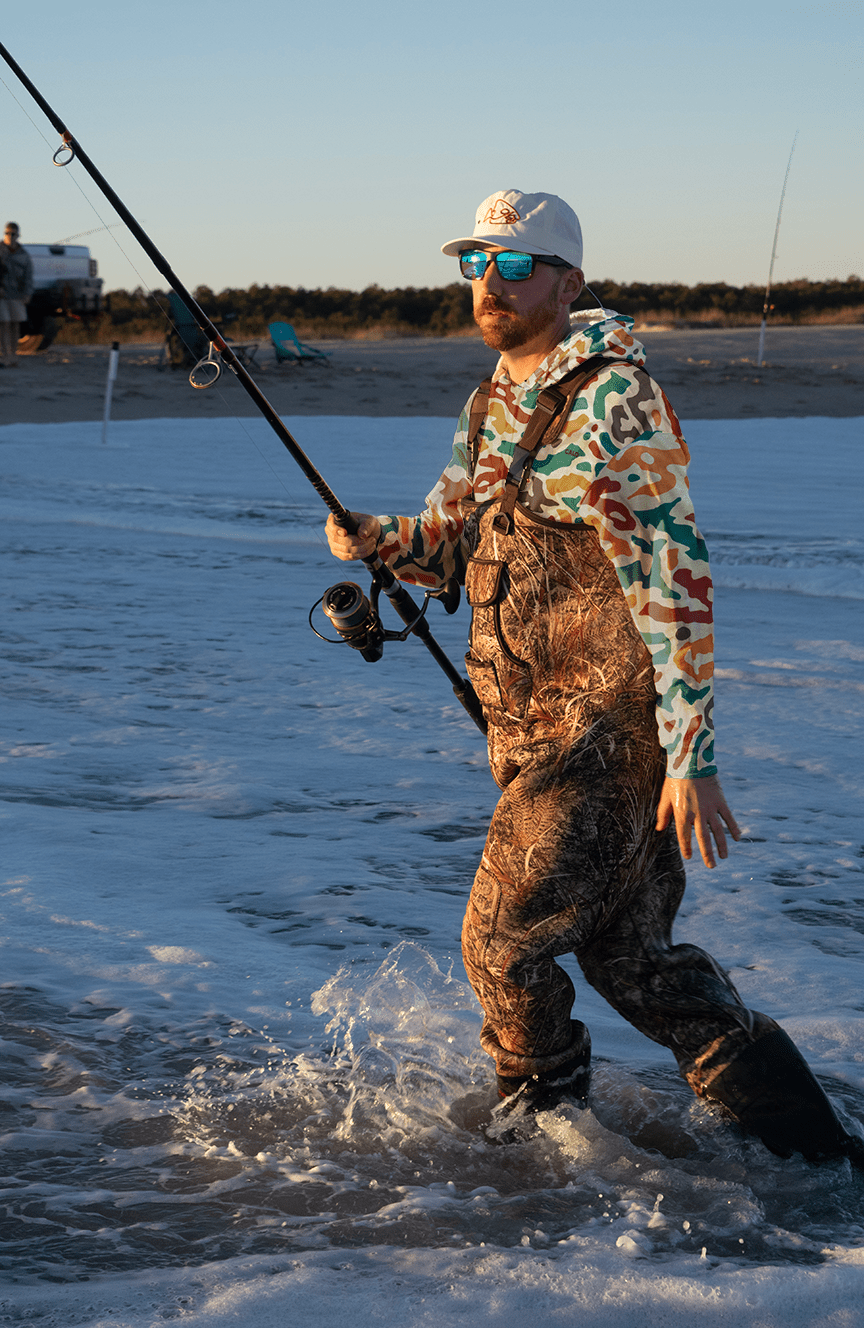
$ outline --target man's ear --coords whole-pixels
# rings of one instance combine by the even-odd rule
[[[583,271],[579,268],[572,268],[567,271],[562,281],[559,292],[561,305],[570,305],[578,299],[582,292],[585,283]]]

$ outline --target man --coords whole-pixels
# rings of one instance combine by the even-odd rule
[[[15,367],[20,325],[26,320],[26,306],[33,293],[33,268],[30,256],[19,243],[19,228],[16,222],[7,222],[3,242],[0,246],[0,364],[4,367]]]
[[[573,210],[555,195],[504,190],[480,204],[473,235],[444,245],[472,283],[475,319],[487,344],[502,353],[492,380],[475,392],[459,422],[451,461],[417,519],[363,516],[355,537],[328,520],[331,551],[343,560],[379,553],[401,580],[435,587],[454,574],[464,579],[473,614],[467,668],[488,720],[490,767],[501,790],[462,929],[465,967],[485,1013],[480,1042],[495,1061],[502,1115],[516,1119],[565,1101],[586,1102],[591,1042],[585,1026],[569,1016],[576,991],[553,957],[573,951],[587,980],[642,1033],[671,1049],[696,1094],[724,1106],[738,1123],[784,1157],[797,1150],[814,1159],[864,1152],[861,1142],[848,1135],[789,1037],[768,1016],[746,1009],[724,971],[704,950],[670,941],[693,833],[708,868],[727,856],[726,833],[740,837],[713,765],[711,584],[704,544],[696,527],[686,477],[688,454],[675,413],[644,368],[645,357],[629,318],[607,314],[583,331],[571,329],[569,309],[583,289],[581,228]]]

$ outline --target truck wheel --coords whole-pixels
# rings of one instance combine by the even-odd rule
[[[58,321],[50,316],[45,316],[38,324],[35,330],[28,330],[18,339],[18,353],[22,355],[31,355],[48,348],[56,337],[59,327]],[[32,319],[23,327],[33,329],[34,323]]]
[[[37,335],[41,335],[41,339],[36,349],[40,351],[47,349],[55,339],[59,330],[60,325],[57,319],[49,315],[43,319],[41,326]]]

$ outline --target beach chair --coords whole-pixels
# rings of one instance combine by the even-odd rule
[[[166,334],[165,343],[160,357],[159,368],[167,366],[174,368],[193,367],[208,351],[208,341],[179,297],[172,290],[168,296],[172,324]]]
[[[166,335],[165,343],[160,356],[159,367],[191,368],[208,354],[208,341],[180,298],[173,291],[168,295],[172,324]],[[259,345],[258,341],[236,342],[226,336],[224,338],[236,355],[241,364],[248,367],[255,364]],[[221,327],[214,319],[214,324],[224,337]]]
[[[326,362],[329,358],[329,353],[325,352],[301,342],[298,338],[294,329],[290,324],[283,322],[274,322],[269,325],[269,331],[277,361],[301,362],[308,360],[317,360]]]

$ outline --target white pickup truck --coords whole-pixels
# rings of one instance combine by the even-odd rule
[[[46,349],[55,338],[62,319],[74,319],[86,322],[100,313],[103,280],[98,277],[97,261],[92,258],[88,247],[70,244],[28,244],[22,245],[33,261],[34,292],[27,306],[27,321],[21,328],[20,350],[38,351]]]

